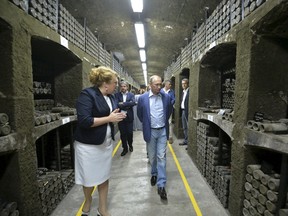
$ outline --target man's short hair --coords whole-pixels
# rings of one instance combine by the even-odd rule
[[[128,82],[124,81],[121,81],[120,83],[120,87],[122,85],[126,85],[128,88],[129,86]]]
[[[149,83],[152,84],[152,83],[156,77],[161,79],[162,82],[162,78],[160,76],[156,75],[152,75],[149,80]]]
[[[170,84],[172,83],[171,80],[166,80],[162,83],[165,85],[168,81]]]
[[[187,78],[183,78],[182,81],[187,81],[189,84],[189,79]]]

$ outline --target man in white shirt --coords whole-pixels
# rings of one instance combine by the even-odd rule
[[[120,132],[120,139],[121,137],[123,152],[122,150],[121,156],[125,156],[128,152],[128,147],[130,152],[133,152],[133,121],[134,119],[133,106],[137,104],[135,102],[135,98],[134,94],[128,91],[129,85],[127,82],[121,80],[120,85],[120,92],[116,93],[115,96],[116,101],[118,108],[120,108],[121,112],[122,112],[126,113],[127,117],[121,122],[118,123],[119,128]]]
[[[187,78],[183,78],[181,83],[182,85],[182,89],[183,89],[181,105],[182,119],[182,124],[184,136],[184,140],[181,144],[180,142],[179,145],[187,145],[188,143],[188,118],[189,100],[189,81]]]

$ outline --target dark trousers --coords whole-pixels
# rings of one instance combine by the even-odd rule
[[[185,113],[183,109],[182,112],[182,124],[184,135],[184,139],[183,143],[187,144],[188,142],[188,121],[185,115]]]
[[[122,147],[123,149],[128,151],[128,145],[131,146],[132,146],[133,140],[133,121],[122,121],[118,123],[119,128],[120,132],[120,139],[121,137]]]

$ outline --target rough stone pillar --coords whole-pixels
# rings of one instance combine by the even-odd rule
[[[191,79],[189,79],[189,110],[188,123],[189,121],[188,130],[188,140],[189,144],[188,148],[188,152],[194,162],[196,163],[197,153],[197,120],[193,119],[196,117],[196,110],[198,109],[199,103],[198,105],[199,97],[199,78],[200,66],[200,62],[195,62],[190,68],[190,75]]]
[[[20,21],[17,16],[13,16],[11,22],[13,27],[11,32],[12,36],[5,39],[1,37],[1,41],[11,45],[11,53],[8,48],[5,59],[7,59],[7,71],[4,71],[10,80],[7,82],[9,86],[9,91],[5,92],[5,107],[10,110],[11,122],[12,128],[18,135],[19,150],[6,154],[7,171],[6,169],[1,180],[1,190],[6,191],[9,196],[15,198],[19,205],[19,210],[23,216],[34,215],[41,215],[41,207],[36,176],[37,163],[36,156],[36,147],[32,137],[32,131],[34,126],[33,109],[32,73],[31,50],[31,36],[26,29],[27,27],[25,23]],[[5,17],[6,12],[1,10],[0,11]]]
[[[38,166],[37,163],[36,146],[31,132],[34,127],[34,113],[33,93],[32,89],[33,83],[33,77],[31,53],[31,35],[28,34],[25,26],[20,26],[19,30],[15,31],[13,45],[15,51],[12,58],[17,61],[14,66],[15,82],[14,88],[15,90],[14,97],[15,95],[15,116],[17,116],[16,127],[20,130],[17,132],[25,134],[27,142],[25,148],[23,148],[18,152],[19,162],[19,169],[20,181],[22,204],[25,210],[23,213],[21,210],[21,215],[41,215],[41,205],[39,197],[39,191],[37,182],[36,171]]]
[[[244,192],[243,188],[244,188],[246,169],[247,164],[252,161],[251,153],[248,149],[244,147],[245,133],[243,133],[243,129],[246,124],[247,120],[248,110],[248,102],[250,79],[250,71],[252,39],[251,31],[249,31],[249,28],[241,28],[236,35],[237,35],[236,67],[236,74],[237,80],[235,88],[235,95],[234,114],[233,119],[235,123],[232,135],[234,139],[232,144],[231,153],[231,171],[232,176],[230,184],[229,205],[229,210],[230,214],[234,216],[238,216],[242,215],[243,200]]]
[[[182,122],[181,119],[181,107],[180,107],[182,91],[181,80],[180,74],[175,77],[175,98],[174,121],[174,133],[177,138],[183,138]],[[177,142],[176,144],[178,144]]]

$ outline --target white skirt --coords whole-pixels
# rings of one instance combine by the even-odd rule
[[[86,187],[93,187],[100,184],[104,182],[110,178],[110,173],[112,161],[113,142],[112,137],[105,139],[104,143],[100,145],[96,145],[84,144],[77,141],[74,142],[75,156],[75,184],[82,185]]]

